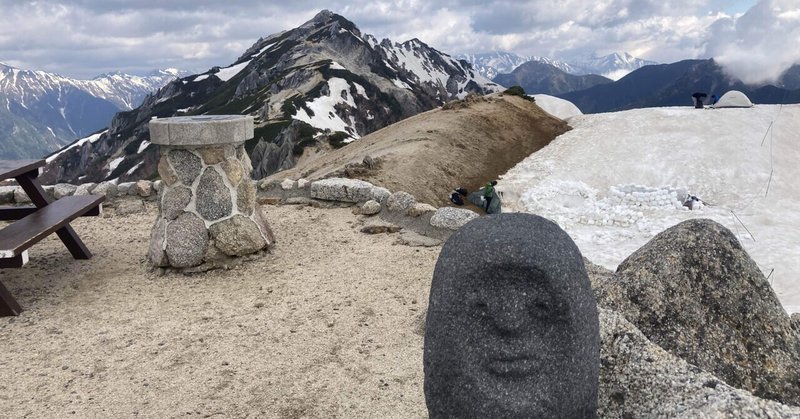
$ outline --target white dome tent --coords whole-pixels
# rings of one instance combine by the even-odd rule
[[[724,94],[717,102],[714,106],[714,108],[749,108],[754,106],[753,104],[745,94],[740,91],[735,90],[731,90]]]

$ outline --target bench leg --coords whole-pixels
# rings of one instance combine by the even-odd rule
[[[32,171],[16,178],[19,184],[30,198],[36,207],[40,208],[49,204],[51,200],[37,180],[38,170]],[[75,259],[88,259],[92,257],[91,253],[71,226],[67,225],[55,232],[70,252]]]
[[[75,259],[91,259],[92,254],[76,233],[71,226],[67,225],[56,231],[58,236],[70,252]]]
[[[0,281],[0,317],[11,316],[15,316],[19,315],[23,311],[19,305],[10,293]]]

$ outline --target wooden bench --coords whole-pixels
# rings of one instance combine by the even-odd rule
[[[45,164],[44,160],[26,160],[24,161],[0,161],[0,180],[14,177],[35,205],[33,206],[0,208],[0,220],[6,221],[17,220],[0,230],[0,268],[21,268],[28,260],[27,249],[52,233],[56,233],[75,259],[90,259],[92,254],[69,225],[71,221],[80,216],[95,216],[100,214],[103,196],[67,196],[53,202],[45,192],[37,180],[39,168]],[[0,316],[17,315],[23,310],[0,281]]]

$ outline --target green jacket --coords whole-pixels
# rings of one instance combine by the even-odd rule
[[[484,188],[483,191],[483,196],[486,198],[490,198],[493,196],[494,188],[491,184],[492,183],[487,183]]]

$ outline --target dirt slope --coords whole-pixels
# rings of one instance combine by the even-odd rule
[[[556,137],[569,129],[566,123],[549,115],[533,103],[516,96],[496,94],[484,97],[472,96],[464,100],[449,103],[443,107],[406,119],[375,132],[340,149],[324,153],[307,150],[295,168],[271,176],[268,180],[290,178],[305,178],[311,180],[335,176],[358,178],[387,188],[392,191],[405,191],[414,195],[420,201],[436,205],[446,205],[450,190],[461,185],[471,191],[504,173],[527,156],[545,146]],[[377,162],[373,168],[366,167],[362,162],[367,154]]]

